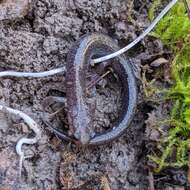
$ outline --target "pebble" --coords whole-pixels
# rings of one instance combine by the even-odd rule
[[[152,68],[153,67],[158,67],[164,64],[170,63],[169,62],[167,59],[163,58],[159,58],[155,60],[151,63]]]

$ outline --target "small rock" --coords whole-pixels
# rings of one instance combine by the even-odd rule
[[[150,64],[152,67],[158,67],[164,64],[166,64],[170,62],[164,58],[159,58],[155,60]]]
[[[25,16],[28,12],[29,6],[29,0],[2,0],[0,3],[0,20],[12,19],[17,18],[21,18]]]

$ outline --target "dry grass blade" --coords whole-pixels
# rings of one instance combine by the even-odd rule
[[[101,189],[104,190],[111,190],[108,180],[106,176],[102,176],[101,179]]]

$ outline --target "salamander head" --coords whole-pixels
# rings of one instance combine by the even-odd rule
[[[90,134],[84,129],[77,129],[74,134],[75,138],[83,145],[87,145],[89,142],[91,138]]]

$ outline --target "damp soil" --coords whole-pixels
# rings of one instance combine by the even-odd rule
[[[31,154],[34,156],[25,160],[22,172],[22,180],[18,181],[18,176],[19,158],[16,154],[15,149],[16,142],[23,136],[28,135],[33,135],[30,129],[26,126],[22,120],[17,117],[1,113],[0,118],[1,123],[0,130],[0,189],[38,190],[55,190],[68,189],[91,190],[109,190],[109,188],[113,190],[147,190],[149,186],[148,170],[146,164],[147,146],[145,146],[145,121],[148,117],[147,113],[151,112],[152,106],[145,101],[139,76],[139,71],[137,68],[138,85],[139,93],[137,111],[132,123],[130,127],[122,137],[108,144],[102,146],[88,147],[81,147],[62,141],[57,137],[48,131],[42,120],[44,110],[42,103],[45,98],[51,95],[65,96],[65,73],[41,79],[19,79],[11,77],[4,78],[0,80],[0,99],[1,103],[24,112],[31,116],[39,125],[43,132],[42,137],[36,145],[30,146],[24,146],[23,151],[27,154]],[[67,0],[63,1],[59,0],[34,0],[20,6],[28,6],[16,12],[11,16],[11,12],[5,12],[0,15],[0,70],[13,70],[20,71],[37,72],[65,66],[67,54],[71,47],[79,37],[87,33],[98,32],[106,34],[113,38],[121,48],[134,39],[149,25],[148,14],[148,10],[151,5],[151,1],[147,0],[142,1],[120,0]],[[99,84],[96,97],[97,104],[96,115],[98,130],[109,128],[118,116],[118,112],[121,103],[119,99],[121,92],[117,84],[107,85],[107,77]],[[163,48],[159,41],[148,36],[146,39],[125,55],[133,59],[133,63],[139,66],[149,63],[162,54]],[[58,120],[53,120],[51,125],[67,126],[66,114],[66,110],[64,110]],[[52,112],[61,107],[61,104],[45,112]],[[163,185],[157,189],[166,189]],[[62,121],[65,125],[59,123]]]

